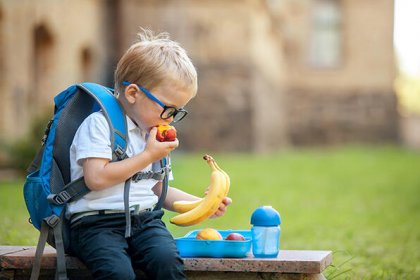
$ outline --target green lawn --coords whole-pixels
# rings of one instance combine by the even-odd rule
[[[397,147],[348,147],[327,149],[290,151],[262,156],[243,154],[213,154],[221,167],[230,174],[232,183],[230,193],[233,203],[224,217],[217,219],[212,219],[193,227],[179,228],[167,222],[172,213],[165,214],[165,220],[170,231],[178,238],[191,230],[206,227],[220,229],[250,229],[250,215],[255,208],[262,205],[272,205],[280,212],[282,219],[281,249],[297,249],[330,250],[334,251],[334,266],[329,268],[324,274],[330,279],[420,279],[420,154]],[[27,215],[22,196],[21,182],[2,182],[0,186],[0,207],[1,211],[0,244],[36,244],[38,233],[27,222]],[[197,195],[202,195],[209,181],[210,171],[200,154],[174,154],[172,159],[175,180],[172,184]]]

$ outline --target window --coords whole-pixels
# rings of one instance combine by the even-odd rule
[[[33,30],[34,57],[33,64],[33,76],[34,80],[33,85],[33,89],[30,94],[29,103],[37,110],[41,109],[41,108],[50,104],[45,101],[50,99],[49,98],[52,91],[51,86],[52,69],[53,63],[53,58],[52,54],[54,42],[52,34],[45,25],[42,24],[35,27]]]
[[[309,64],[314,67],[321,68],[331,68],[338,67],[342,61],[342,25],[341,2],[338,0],[314,0],[314,6],[312,12],[310,37],[309,46]]]
[[[93,81],[93,63],[92,52],[90,48],[86,47],[81,50],[80,56],[81,70],[81,76],[82,74],[81,80],[84,81],[89,81],[89,82]]]

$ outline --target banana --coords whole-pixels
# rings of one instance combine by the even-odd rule
[[[171,223],[181,226],[190,226],[201,222],[207,219],[215,213],[223,199],[226,196],[229,189],[230,180],[226,173],[219,168],[214,160],[211,156],[206,155],[204,158],[212,169],[210,184],[206,196],[200,200],[194,201],[193,202],[179,201],[174,203],[174,209],[178,208],[181,214],[177,215],[170,219]],[[182,213],[183,209],[186,211]]]
[[[225,171],[220,168],[216,162],[215,160],[214,163],[216,167],[219,171],[223,173],[226,178],[226,190],[225,195],[226,197],[228,193],[230,188],[230,178],[229,176]]]
[[[182,201],[184,200],[174,202],[173,205],[174,210],[179,213],[184,213],[191,210],[196,207],[201,203],[203,199],[201,197],[201,199],[193,201]],[[217,169],[224,174],[226,181],[226,186],[225,197],[228,194],[230,186],[230,178],[228,174],[218,166],[218,164],[214,160],[214,164]],[[206,156],[203,158],[206,159]]]
[[[181,201],[176,201],[173,203],[173,207],[176,212],[180,213],[184,213],[196,207],[202,202],[203,198],[201,198],[201,199],[193,201],[185,201],[179,200]]]

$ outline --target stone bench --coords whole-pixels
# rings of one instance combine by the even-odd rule
[[[322,273],[332,262],[332,251],[311,251],[289,250],[280,250],[278,257],[269,259],[255,258],[252,255],[245,258],[184,258],[185,268],[188,279],[291,279],[295,280],[312,279],[325,279]],[[0,279],[4,280],[9,279],[29,279],[35,252],[35,246],[0,246]],[[54,279],[56,260],[56,250],[51,247],[46,247],[42,261],[42,266],[40,279]],[[84,265],[75,257],[67,256],[66,260],[67,264],[68,276],[71,279],[92,279],[91,275]],[[144,276],[139,270],[138,275],[141,280]]]

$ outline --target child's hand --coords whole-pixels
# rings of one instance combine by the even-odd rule
[[[209,218],[214,218],[223,216],[225,214],[227,206],[228,206],[232,203],[232,199],[228,197],[225,197],[220,204],[218,210],[215,212],[216,213]]]
[[[153,160],[154,161],[159,160],[166,156],[172,151],[176,148],[178,147],[179,143],[178,139],[173,140],[175,141],[164,142],[160,142],[156,140],[157,128],[153,127],[150,131],[149,137],[148,137],[146,145],[145,152],[149,153]]]
[[[216,218],[224,215],[226,211],[226,207],[230,205],[232,203],[232,199],[228,197],[224,197],[221,203],[220,204],[218,210],[209,218]],[[208,187],[205,192],[205,195],[209,194],[208,193]]]

